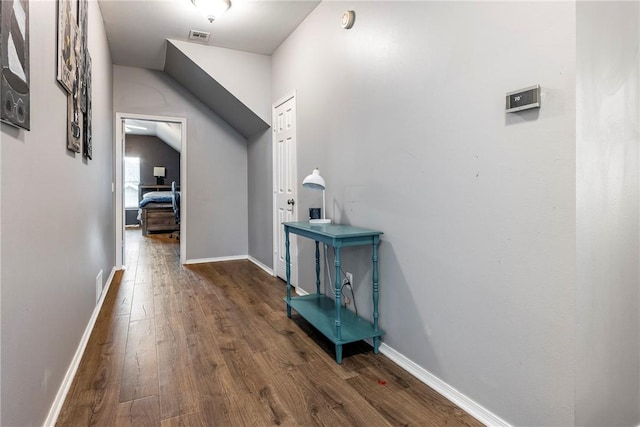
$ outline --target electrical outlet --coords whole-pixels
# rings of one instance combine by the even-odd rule
[[[353,277],[352,273],[346,272],[345,274],[348,282],[353,285]]]

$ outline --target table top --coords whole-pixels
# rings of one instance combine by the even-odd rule
[[[334,239],[358,237],[377,236],[383,234],[383,232],[347,225],[331,223],[327,224],[312,224],[308,221],[300,221],[296,222],[285,222],[282,224],[288,227],[307,232],[328,237]]]

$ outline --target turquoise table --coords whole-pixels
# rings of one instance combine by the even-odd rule
[[[381,232],[346,225],[334,224],[311,224],[307,221],[301,222],[287,222],[283,223],[285,233],[287,294],[285,300],[287,304],[287,315],[290,319],[292,308],[334,343],[336,347],[336,362],[340,364],[342,360],[342,345],[348,343],[372,338],[374,343],[374,353],[379,353],[380,337],[385,333],[379,327],[379,314],[378,310],[379,296],[378,271],[378,248]],[[341,249],[349,246],[372,245],[372,285],[373,307],[373,323],[364,319],[342,306],[341,297]],[[291,288],[290,275],[291,271],[290,256],[290,233],[315,240],[316,294],[295,297],[291,297]],[[319,246],[320,242],[330,245],[335,249],[335,293],[334,300],[322,294],[320,288],[320,255]]]

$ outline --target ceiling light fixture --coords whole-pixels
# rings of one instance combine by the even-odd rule
[[[209,21],[211,23],[215,22],[214,21],[231,7],[231,0],[191,0],[192,2]]]

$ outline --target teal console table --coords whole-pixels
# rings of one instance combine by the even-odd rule
[[[283,223],[285,234],[286,260],[286,274],[287,284],[286,291],[287,315],[290,319],[292,308],[334,343],[336,350],[336,362],[340,364],[342,360],[342,345],[348,343],[372,338],[374,343],[374,353],[379,353],[380,337],[385,333],[379,327],[379,314],[378,310],[379,296],[378,269],[378,248],[381,232],[346,225],[334,224],[311,224],[307,221],[301,222],[287,222]],[[341,249],[349,246],[372,245],[372,286],[373,308],[373,323],[364,319],[342,306],[341,295]],[[291,268],[289,247],[290,243],[290,233],[315,240],[316,294],[295,297],[291,297],[291,285],[290,278]],[[319,246],[320,242],[330,245],[335,249],[335,293],[334,300],[322,294],[320,288],[320,253]]]

